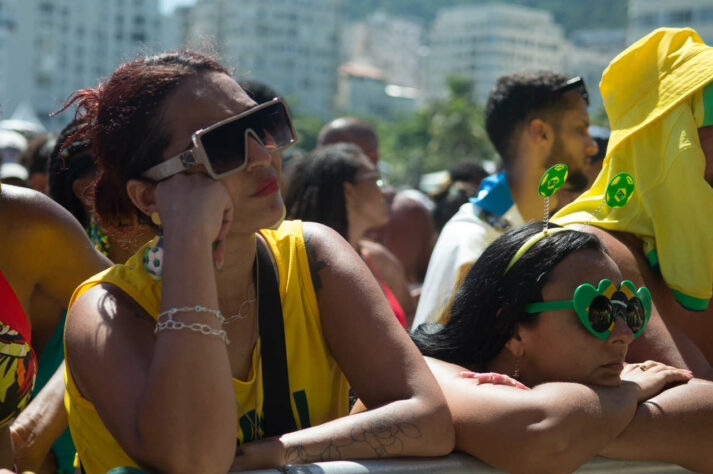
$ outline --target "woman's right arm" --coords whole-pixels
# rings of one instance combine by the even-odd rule
[[[236,443],[237,420],[230,365],[226,346],[221,338],[187,329],[164,330],[154,335],[154,320],[133,299],[113,285],[99,285],[91,288],[80,296],[70,310],[66,326],[67,362],[79,389],[93,404],[105,425],[129,456],[139,464],[155,471],[227,472],[233,460]],[[161,310],[198,305],[218,309],[218,300],[214,274],[212,241],[225,234],[231,215],[221,215],[229,204],[227,192],[222,184],[201,176],[177,176],[158,185],[156,193],[164,229],[164,253]],[[213,313],[187,311],[175,314],[174,319],[188,324],[198,323],[220,329],[221,325]]]
[[[596,387],[573,383],[549,383],[540,385],[529,391],[503,385],[477,384],[473,379],[461,377],[462,367],[427,358],[430,366],[446,396],[453,418],[456,431],[456,449],[466,452],[500,469],[510,472],[572,472],[599,452],[622,432],[633,418],[637,404],[644,394],[659,391],[667,378],[681,378],[675,368],[663,374],[638,374],[643,380],[622,383],[619,387]]]

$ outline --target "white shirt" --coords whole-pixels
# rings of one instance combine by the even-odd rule
[[[424,281],[412,328],[414,329],[423,323],[437,321],[442,312],[451,300],[462,267],[466,265],[470,267],[480,256],[487,246],[503,234],[504,230],[496,228],[486,221],[479,218],[480,208],[467,201],[445,225],[433,249]],[[509,222],[512,228],[522,225],[524,221],[516,205],[514,203],[502,217]]]

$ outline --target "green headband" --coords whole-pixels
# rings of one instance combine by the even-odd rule
[[[552,234],[564,231],[575,231],[572,229],[561,227],[545,229],[544,230],[535,234],[528,239],[519,249],[511,259],[509,263],[504,272],[505,275],[513,265],[533,246],[539,241],[545,237]]]

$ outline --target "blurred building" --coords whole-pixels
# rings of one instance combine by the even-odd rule
[[[417,106],[418,91],[415,87],[403,86],[389,83],[386,79],[386,74],[378,68],[367,64],[345,63],[339,69],[338,89],[335,101],[335,115],[353,115],[374,117],[386,120],[392,119],[400,113],[413,112]]]
[[[390,17],[381,11],[370,16],[365,20],[352,24],[348,37],[344,41],[344,45],[348,62],[373,65],[382,71],[384,77],[388,82],[410,87],[422,88],[425,49],[423,29],[420,24],[401,18]]]
[[[704,41],[708,44],[713,44],[713,0],[629,0],[628,11],[627,44],[631,44],[658,27],[690,27],[696,30]]]
[[[596,30],[575,30],[570,36],[569,41],[565,42],[563,49],[562,62],[562,70],[573,76],[577,75],[583,78],[587,87],[590,98],[590,114],[604,108],[599,88],[599,83],[604,70],[615,56],[626,48],[626,31],[622,29],[598,29]]]
[[[21,101],[28,101],[46,125],[49,121],[48,114],[58,109],[64,101],[74,90],[96,85],[99,79],[109,74],[123,61],[140,52],[152,51],[160,46],[161,20],[157,0],[0,0],[0,16],[7,27],[0,27],[0,81],[0,99],[3,117],[8,117]]]
[[[498,76],[524,70],[542,69],[558,71],[562,70],[563,29],[553,21],[552,14],[546,11],[527,7],[502,4],[482,4],[452,7],[439,11],[430,31],[429,50],[427,60],[425,90],[426,97],[430,99],[445,97],[447,93],[446,80],[450,75],[464,75],[474,79],[474,97],[484,104]]]
[[[233,67],[238,78],[252,79],[265,83],[287,98],[293,110],[302,111],[325,119],[331,116],[337,85],[341,31],[340,0],[198,0],[193,10],[194,18],[189,37],[189,44],[193,47],[204,50],[210,41],[225,63]]]

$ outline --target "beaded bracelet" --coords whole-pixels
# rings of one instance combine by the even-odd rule
[[[175,321],[170,314],[167,314],[168,319],[163,322],[157,322],[154,331],[155,335],[164,330],[175,330],[188,329],[206,335],[212,335],[220,337],[227,346],[231,342],[228,340],[226,331],[222,329],[216,329],[207,324],[199,323],[193,323],[187,324],[181,321]]]
[[[157,315],[157,320],[164,316],[172,316],[179,312],[206,312],[214,314],[221,324],[225,321],[225,319],[221,311],[209,308],[199,305],[194,306],[176,307],[167,310],[162,312]]]

